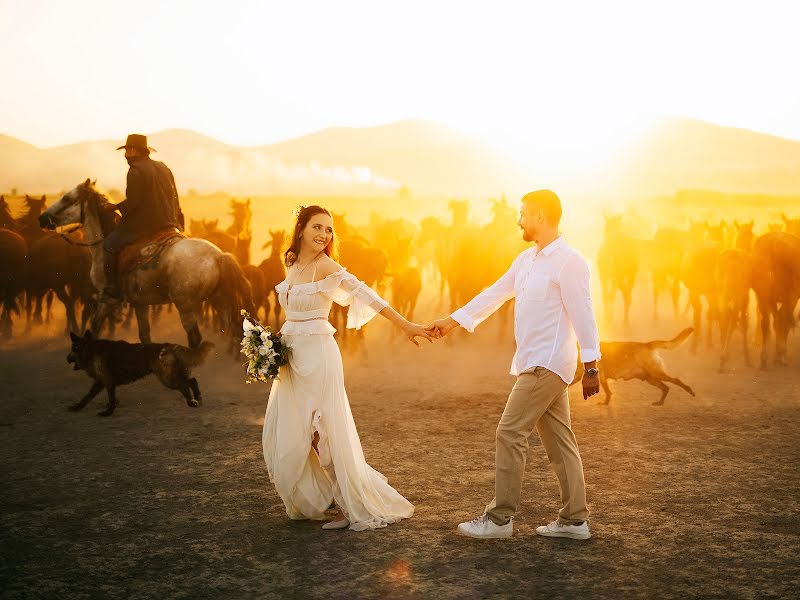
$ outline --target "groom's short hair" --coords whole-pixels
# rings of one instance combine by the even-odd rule
[[[527,193],[522,199],[523,203],[530,208],[541,210],[549,222],[555,225],[559,225],[562,215],[562,208],[560,199],[552,190],[544,189]]]

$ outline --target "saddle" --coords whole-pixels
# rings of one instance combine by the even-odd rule
[[[118,270],[120,277],[138,269],[148,269],[157,267],[159,258],[164,251],[175,243],[187,237],[171,226],[158,231],[124,247],[121,251],[118,258]]]

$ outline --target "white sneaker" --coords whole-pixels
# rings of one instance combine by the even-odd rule
[[[469,537],[485,539],[496,538],[505,538],[513,536],[513,517],[506,525],[497,525],[489,519],[486,513],[472,520],[458,525],[458,533]]]
[[[536,534],[547,537],[559,537],[583,540],[591,538],[591,534],[588,521],[584,521],[581,525],[570,525],[562,524],[558,521],[554,521],[544,526],[536,527]]]

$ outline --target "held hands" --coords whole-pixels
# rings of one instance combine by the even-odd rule
[[[451,316],[446,318],[435,321],[424,328],[426,332],[436,339],[442,338],[459,325]]]
[[[426,339],[431,343],[433,343],[433,338],[432,334],[420,325],[415,323],[407,322],[403,327],[403,330],[407,338],[418,347],[420,347],[420,343],[415,338],[420,337]]]

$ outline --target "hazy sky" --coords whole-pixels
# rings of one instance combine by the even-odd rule
[[[654,114],[684,115],[800,139],[800,39],[793,2],[614,1],[480,2],[393,1],[226,1],[0,0],[0,131],[43,147],[94,138],[122,138],[130,131],[151,132],[167,128],[190,128],[234,144],[264,144],[332,125],[369,125],[409,118],[431,119],[471,132],[521,151],[583,141],[597,145]]]

